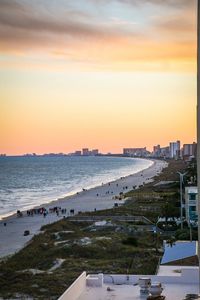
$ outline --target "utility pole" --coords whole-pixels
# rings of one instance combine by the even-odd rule
[[[176,172],[179,174],[180,178],[180,213],[181,225],[181,229],[183,229],[183,180],[184,176],[188,173],[187,172],[183,173],[179,172]]]

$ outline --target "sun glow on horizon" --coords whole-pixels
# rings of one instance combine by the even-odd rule
[[[167,145],[169,141],[179,139],[184,143],[191,143],[195,140],[196,132],[196,14],[195,1],[191,0],[161,2],[152,0],[140,2],[136,0],[129,3],[123,0],[97,1],[84,0],[76,1],[46,1],[37,2],[1,0],[0,5],[0,98],[0,153],[15,154],[31,153],[70,152],[86,147],[97,148],[102,152],[121,152],[123,147],[138,147],[147,146],[150,150],[154,144]]]

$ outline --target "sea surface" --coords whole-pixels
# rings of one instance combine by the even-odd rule
[[[83,157],[61,156],[53,157],[41,156],[25,157],[0,157],[0,218],[7,216],[19,210],[26,209],[56,200],[63,197],[80,191],[84,188],[89,188],[100,185],[107,182],[115,180],[121,177],[135,173],[151,166],[152,162],[148,160],[143,159],[116,157],[93,156]]]

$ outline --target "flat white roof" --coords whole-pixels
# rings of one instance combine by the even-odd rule
[[[81,294],[77,300],[129,300],[144,300],[147,298],[142,295],[140,295],[140,290],[139,286],[127,285],[122,285],[104,284],[103,287],[86,287],[85,291]],[[194,294],[198,293],[198,285],[192,284],[177,284],[173,283],[169,284],[169,283],[163,285],[164,289],[162,295],[166,296],[166,300],[181,300],[185,298],[186,294]],[[107,290],[108,286],[112,290],[110,291]]]
[[[175,266],[169,265],[171,266],[165,265],[160,265],[158,271],[157,275],[160,276],[169,276],[180,277],[181,275],[181,270],[184,269],[191,269],[198,270],[198,267],[196,266],[193,267],[189,266],[181,266],[173,265]]]
[[[168,268],[160,266],[161,268],[158,275],[146,275],[106,274],[90,274],[86,276],[86,272],[83,272],[77,279],[59,299],[60,300],[146,300],[148,296],[140,293],[140,287],[138,283],[140,277],[148,277],[151,281],[151,283],[156,282],[161,282],[163,289],[162,295],[166,297],[165,300],[184,300],[187,294],[198,294],[199,290],[199,272],[198,267],[183,267],[171,266]]]

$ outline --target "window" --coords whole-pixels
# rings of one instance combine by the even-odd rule
[[[196,193],[190,193],[189,196],[189,200],[196,200]]]
[[[197,206],[190,206],[189,209],[189,216],[190,220],[195,220],[197,216],[196,207]]]
[[[196,212],[196,206],[191,206],[190,209],[191,212]]]

